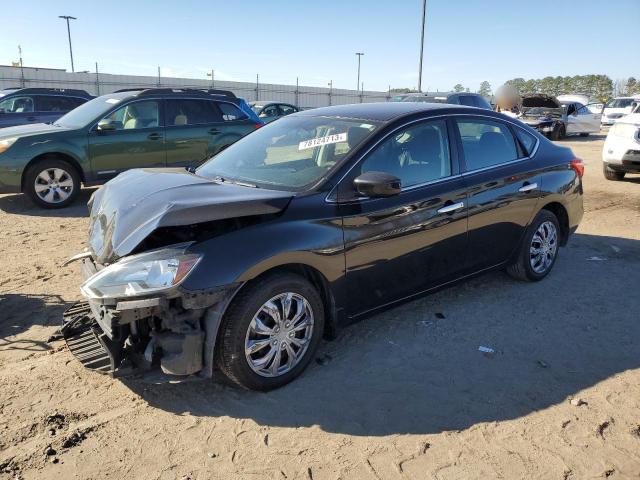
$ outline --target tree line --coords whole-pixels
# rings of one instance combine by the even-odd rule
[[[608,75],[577,75],[575,76],[549,76],[538,79],[532,79],[516,78],[506,81],[505,85],[512,87],[520,95],[542,93],[556,96],[566,94],[584,94],[593,99],[603,102],[615,96],[640,95],[640,82],[634,77],[613,81]],[[487,81],[483,81],[477,93],[489,98],[493,95],[491,84]],[[470,89],[459,83],[452,88],[453,92],[469,92]],[[390,90],[394,92],[410,92],[415,90],[406,88]]]

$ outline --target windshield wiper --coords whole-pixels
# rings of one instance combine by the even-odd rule
[[[213,178],[214,181],[220,183],[228,183],[246,187],[253,188],[260,188],[256,185],[251,183],[238,180],[236,180],[228,179],[218,175]]]

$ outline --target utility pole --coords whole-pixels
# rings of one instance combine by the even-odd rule
[[[332,86],[333,84],[331,79],[328,83],[329,88],[328,99],[329,106],[333,105],[332,104]]]
[[[358,59],[357,79],[357,91],[360,87],[360,78],[361,60],[361,56],[365,55],[363,54],[365,53],[359,52],[354,53],[357,55]]]
[[[95,62],[95,66],[96,82],[96,90],[97,96],[100,96],[100,84],[99,77],[98,62]]]
[[[23,63],[21,46],[19,45],[18,44],[19,56],[19,60],[21,72],[21,87],[24,88],[25,86],[25,80],[23,67]]]
[[[159,65],[157,69],[158,75],[157,87],[159,88],[161,84],[161,70]]]
[[[207,73],[207,76],[210,76],[212,80],[211,87],[213,90],[215,87],[215,72],[213,68],[211,71],[212,72]]]
[[[70,26],[69,21],[71,20],[75,20],[78,18],[71,16],[64,16],[59,16],[59,18],[66,20],[68,33],[69,48],[70,52],[71,64],[72,72],[75,72],[74,67],[71,38],[70,31]]]
[[[423,61],[424,34],[425,30],[426,12],[426,0],[423,0],[422,19],[421,31],[420,52],[419,64],[418,87],[418,91],[421,92],[422,75]]]
[[[256,74],[256,101],[260,100],[259,99],[259,74]]]

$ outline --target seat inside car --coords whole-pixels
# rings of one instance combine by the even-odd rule
[[[442,153],[441,136],[436,128],[429,126],[417,132],[414,138],[410,139],[406,147],[402,165],[402,178],[406,185],[416,184],[439,178],[449,172],[445,170]]]

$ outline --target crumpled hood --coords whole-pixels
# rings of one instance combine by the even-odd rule
[[[222,184],[190,173],[183,169],[135,169],[124,172],[97,190],[89,201],[90,221],[89,242],[96,261],[101,264],[110,263],[130,253],[150,234],[159,227],[189,225],[231,218],[277,213],[285,209],[294,193],[241,186],[228,183]]]
[[[51,125],[52,124],[38,123],[36,124],[32,124],[8,127],[0,129],[0,140],[12,137],[26,137],[44,134],[48,134],[68,131],[68,129],[64,127]]]

